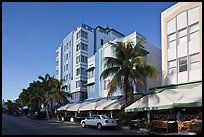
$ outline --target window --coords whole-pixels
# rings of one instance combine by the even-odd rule
[[[85,85],[87,82],[88,81],[78,80],[80,81],[76,81],[76,88],[81,87],[85,87]]]
[[[103,39],[101,39],[101,45],[103,45]]]
[[[78,40],[80,36],[81,38],[81,31],[80,31],[78,32],[77,33],[77,38]]]
[[[197,53],[190,56],[190,70],[198,69],[200,64],[199,63],[199,53]]]
[[[80,81],[76,81],[76,88],[80,87]]]
[[[88,71],[88,78],[93,78],[94,76],[94,70],[90,71]]]
[[[86,76],[87,74],[86,69],[84,68],[79,68],[78,67],[76,76],[81,75]]]
[[[77,39],[81,37],[86,38],[84,39],[88,39],[88,33],[83,31],[79,31],[77,34]]]
[[[179,72],[187,71],[187,57],[181,57],[183,58],[179,58]]]
[[[68,60],[68,52],[66,55],[66,60]]]
[[[82,47],[82,50],[87,51],[88,49],[88,45],[83,43],[81,43]]]
[[[88,51],[88,45],[83,43],[81,43],[77,44],[76,52],[77,51],[79,51],[81,49],[85,51]]]
[[[78,52],[81,48],[81,43],[77,44],[76,52],[77,50]]]
[[[58,66],[59,62],[60,61],[56,61],[56,66]]]
[[[64,65],[64,67],[64,72],[66,69]]]
[[[66,76],[66,82],[68,79],[68,73]]]
[[[94,92],[94,85],[89,85],[91,86],[87,86],[87,90],[90,94],[90,92]]]
[[[68,64],[66,64],[66,70],[68,70]]]
[[[76,75],[77,77],[80,73],[80,69],[79,67],[76,71]]]
[[[58,75],[59,71],[57,69],[56,71],[56,75]]]
[[[69,41],[69,47],[71,47],[71,41]]]
[[[192,25],[189,27],[190,36],[190,40],[194,39],[199,37],[199,28],[198,23],[196,23]]]
[[[68,50],[68,43],[65,45],[67,45],[66,49]]]
[[[80,62],[80,56],[77,56],[76,59],[76,64]]]
[[[168,35],[168,48],[176,47],[176,33],[171,33],[173,34]]]
[[[110,81],[111,80],[104,80],[104,90],[107,90],[108,85]]]
[[[187,28],[183,28],[185,29],[179,30],[179,35],[178,33],[179,37],[179,45],[183,44],[183,43],[187,42]]]
[[[175,74],[176,72],[176,60],[171,60],[173,61],[169,61],[168,64],[168,74]]]
[[[81,62],[87,63],[87,57],[82,55],[81,56]]]

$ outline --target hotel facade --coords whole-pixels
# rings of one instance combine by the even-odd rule
[[[56,78],[59,80],[63,79],[64,80],[63,84],[64,86],[68,86],[63,90],[72,94],[72,101],[78,101],[83,100],[87,98],[87,88],[85,85],[87,82],[87,74],[86,70],[88,65],[88,58],[94,55],[98,49],[102,47],[104,43],[108,42],[108,41],[123,37],[124,35],[117,31],[113,29],[107,28],[109,27],[104,28],[100,26],[93,28],[85,24],[80,24],[82,25],[78,27],[68,34],[64,39],[56,51]]]
[[[104,69],[104,57],[110,56],[114,58],[114,50],[108,42],[124,41],[132,41],[135,43],[143,36],[139,33],[135,32],[125,37],[123,34],[113,29],[107,28],[109,27],[104,28],[100,26],[93,28],[87,25],[83,24],[78,27],[68,34],[57,49],[56,52],[56,78],[59,80],[64,79],[63,85],[66,85],[65,91],[66,91],[72,94],[72,98],[71,101],[74,102],[81,101],[87,99],[99,98],[103,97],[107,97],[107,86],[111,79],[112,79],[113,75],[109,76],[106,80],[100,79],[101,74]],[[161,50],[151,44],[147,40],[143,43],[144,49],[148,52],[147,59],[147,63],[156,67],[161,71]],[[152,87],[161,85],[161,75],[159,81],[151,80],[148,77],[145,81],[145,85],[146,85],[145,89]],[[122,90],[118,90],[113,96],[122,95]]]
[[[171,84],[176,84],[187,83],[197,81],[202,81],[202,2],[179,2],[161,13],[161,32],[162,54],[162,84],[163,86]]]
[[[104,61],[105,57],[115,57],[115,51],[113,47],[109,43],[105,43],[102,48],[99,49],[96,53],[96,54],[89,58],[88,59],[88,67],[87,71],[88,73],[87,88],[88,98],[90,99],[107,97],[108,91],[107,92],[107,87],[108,83],[113,79],[114,74],[112,74],[105,79],[100,78],[102,72],[104,71]],[[161,72],[161,50],[153,45],[149,42],[146,39],[142,44],[142,45],[147,53],[146,57],[147,61],[147,64],[149,64],[155,67]],[[125,37],[118,39],[113,40],[115,41],[109,41],[113,43],[118,42],[123,42],[130,41],[134,43],[135,44],[138,42],[140,38],[144,36],[137,32],[133,32],[133,33]],[[146,78],[145,81],[145,90],[142,90],[138,91],[136,92],[145,93],[150,88],[157,86],[161,86],[161,74],[158,81],[152,79]],[[119,87],[113,96],[115,96],[122,95],[122,91]]]

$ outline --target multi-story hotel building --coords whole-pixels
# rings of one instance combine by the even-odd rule
[[[196,81],[202,81],[202,2],[179,2],[161,13],[161,31],[162,37],[161,35],[162,51],[162,85],[177,84],[186,83]]]
[[[110,76],[105,79],[100,78],[100,76],[104,69],[104,58],[107,57],[113,57],[115,56],[114,49],[109,43],[105,43],[95,54],[89,58],[88,59],[88,67],[87,71],[88,73],[87,88],[88,96],[89,99],[96,98],[107,97],[108,92],[107,90],[107,86],[113,77],[114,74]],[[158,48],[154,46],[146,40],[143,44],[145,52],[146,50],[147,52],[147,63],[151,65],[156,67],[161,73],[161,50]],[[142,37],[143,37],[140,33],[136,32],[133,33],[125,37],[111,41],[112,42],[120,41],[121,42],[131,41],[136,44],[137,41]],[[160,77],[158,81],[152,80],[153,79],[146,78],[145,84],[146,92],[149,88],[157,86],[161,86],[161,74]],[[114,96],[121,95],[122,91],[118,88],[118,89],[114,95]]]
[[[64,39],[56,51],[56,78],[59,80],[64,79],[63,85],[67,85],[66,91],[72,94],[72,101],[76,101],[83,100],[87,98],[87,89],[85,85],[87,82],[87,73],[86,71],[88,63],[88,58],[94,55],[98,49],[102,47],[103,44],[109,41],[114,39],[123,37],[124,35],[117,31],[113,29],[107,28],[109,27],[104,28],[100,26],[96,27],[95,29],[87,25],[83,24],[82,25],[78,27],[68,34]]]

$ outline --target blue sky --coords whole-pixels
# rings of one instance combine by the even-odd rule
[[[55,51],[64,38],[74,29],[82,23],[84,23],[94,28],[99,25],[104,27],[108,26],[117,30],[125,35],[131,34],[133,31],[137,31],[146,36],[151,43],[160,48],[161,38],[160,18],[161,12],[175,4],[175,2],[107,2],[58,2],[17,2],[19,3],[11,2],[3,2],[2,5],[2,75],[3,73],[2,82],[2,98],[5,100],[11,99],[12,100],[17,99],[23,88],[27,88],[31,82],[38,79],[38,75],[44,76],[48,72],[51,76],[55,75],[56,64],[55,59],[56,56]]]

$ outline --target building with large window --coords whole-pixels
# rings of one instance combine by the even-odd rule
[[[87,98],[87,88],[85,85],[87,82],[87,73],[86,71],[88,63],[88,58],[94,55],[98,49],[102,47],[103,44],[109,41],[114,39],[123,37],[124,35],[117,31],[108,27],[104,28],[100,26],[93,28],[87,25],[83,24],[82,25],[78,27],[68,34],[64,39],[56,51],[56,78],[59,80],[64,79],[63,85],[67,86],[64,90],[72,94],[72,101],[78,101],[83,100]]]
[[[109,43],[105,43],[95,54],[89,58],[88,59],[88,67],[87,71],[88,75],[88,78],[86,86],[87,86],[88,99],[97,98],[107,97],[108,91],[107,92],[107,87],[108,83],[113,79],[114,74],[113,74],[105,79],[102,79],[100,76],[104,69],[104,58],[107,57],[114,57],[115,55],[115,51],[113,47]],[[154,46],[149,42],[145,40],[142,45],[144,46],[144,49],[147,53],[147,64],[149,64],[155,67],[161,72],[161,49],[158,48]],[[116,39],[112,41],[113,43],[118,41],[123,42],[130,41],[136,44],[139,39],[144,36],[137,32],[135,32],[123,38]],[[148,88],[151,88],[157,86],[161,86],[161,74],[158,81],[147,78],[146,77],[145,84],[145,90],[139,92],[143,92],[148,91]],[[119,87],[116,92],[113,96],[115,96],[122,95],[122,91]]]
[[[161,26],[162,60],[162,85],[176,84],[187,83],[195,81],[202,81],[202,2],[179,2],[161,13]]]

